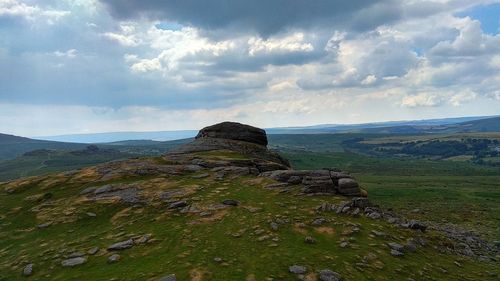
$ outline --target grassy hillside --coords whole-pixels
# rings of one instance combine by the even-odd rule
[[[0,186],[0,280],[23,280],[22,273],[27,264],[33,264],[33,280],[156,280],[174,273],[178,280],[298,280],[299,275],[290,271],[290,265],[304,266],[304,280],[318,280],[320,270],[328,269],[336,272],[346,280],[496,280],[500,273],[497,263],[459,255],[448,247],[455,244],[441,233],[432,230],[425,233],[367,217],[318,211],[317,207],[326,203],[339,204],[348,198],[333,196],[302,196],[298,186],[287,190],[265,187],[275,182],[269,179],[241,174],[228,173],[221,175],[220,170],[200,169],[179,165],[170,158],[145,158],[87,168],[76,173],[24,179]],[[192,155],[204,161],[243,161],[247,156],[234,153],[221,152]],[[388,243],[404,244],[403,256],[394,256]],[[112,187],[122,191],[109,197],[99,197]],[[75,256],[82,264],[71,267],[62,266]],[[108,247],[118,242],[124,242],[127,246],[122,250],[113,250]],[[236,206],[220,204],[228,199],[237,200]],[[189,207],[176,208],[171,205],[185,201]],[[110,262],[110,256],[118,255],[118,261]],[[305,161],[303,167],[314,164]],[[326,165],[330,160],[320,159]]]
[[[437,221],[447,221],[476,230],[493,239],[500,237],[500,219],[497,215],[500,211],[500,168],[480,166],[465,162],[439,161],[412,159],[400,159],[366,156],[347,152],[336,153],[293,151],[283,151],[283,155],[289,159],[293,167],[299,169],[316,169],[326,167],[335,167],[349,171],[355,176],[363,187],[367,189],[372,200],[384,206],[391,207],[405,214],[416,218]],[[414,212],[415,208],[420,211]]]

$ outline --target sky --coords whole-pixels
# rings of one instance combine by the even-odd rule
[[[25,136],[41,136],[80,133],[198,129],[214,123],[229,120],[265,127],[295,126],[470,116],[500,115],[500,0],[494,0],[239,0],[145,0],[141,1],[121,0],[0,0],[0,132]]]

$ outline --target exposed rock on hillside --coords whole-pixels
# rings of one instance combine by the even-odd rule
[[[347,173],[332,169],[324,169],[322,170],[279,170],[262,173],[261,176],[267,177],[283,183],[294,184],[301,184],[304,186],[303,193],[335,193],[347,196],[360,196],[365,195],[359,187],[357,182]]]
[[[281,169],[286,169],[290,168],[288,161],[284,159],[276,153],[267,149],[267,137],[265,131],[261,129],[247,125],[233,122],[224,122],[201,129],[193,142],[189,143],[171,151],[168,155],[177,154],[184,154],[198,152],[218,150],[230,150],[249,155],[256,158],[270,161],[282,165]]]
[[[199,132],[194,141],[179,148],[169,153],[169,155],[179,155],[205,151],[220,150],[230,150],[245,154],[255,158],[256,160],[248,161],[233,161],[226,165],[219,165],[222,163],[202,163],[202,166],[211,165],[213,169],[218,166],[241,167],[255,168],[256,171],[263,172],[262,176],[271,178],[278,181],[292,185],[301,184],[304,186],[304,193],[334,193],[349,196],[360,196],[364,194],[355,180],[348,174],[337,170],[331,169],[308,171],[300,171],[290,170],[289,162],[278,155],[278,154],[267,149],[267,136],[264,130],[247,125],[233,122],[224,122],[218,124],[203,128]],[[221,170],[234,172],[239,169],[231,168],[225,168]],[[267,160],[268,163],[257,160]]]
[[[206,138],[214,138],[234,140],[241,141],[258,144],[258,145],[267,146],[268,142],[266,132],[262,129],[247,125],[239,123],[233,122],[224,122],[206,127],[200,130],[195,139]]]

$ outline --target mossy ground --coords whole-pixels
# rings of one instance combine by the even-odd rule
[[[222,180],[216,180],[214,172],[204,178],[193,178],[201,172],[158,178],[150,176],[121,179],[100,183],[134,183],[145,188],[143,192],[159,189],[163,190],[187,187],[196,190],[183,198],[199,206],[209,206],[230,199],[238,200],[240,205],[219,210],[207,217],[167,209],[166,204],[156,201],[136,207],[115,202],[98,203],[81,200],[80,191],[94,183],[62,183],[46,187],[41,183],[35,183],[11,194],[0,192],[0,280],[22,280],[22,268],[28,261],[34,264],[33,280],[155,280],[174,272],[179,280],[297,280],[297,276],[288,272],[289,265],[298,264],[308,267],[308,280],[316,280],[314,273],[326,267],[341,274],[345,280],[495,280],[500,273],[497,263],[480,261],[435,250],[445,239],[438,233],[426,233],[400,228],[380,220],[329,213],[317,213],[314,208],[324,202],[337,203],[348,199],[334,196],[297,196],[298,190],[287,193],[266,189],[269,180],[250,176],[227,176]],[[119,252],[122,259],[114,264],[107,264],[107,246],[130,237],[151,232],[154,241]],[[393,242],[404,244],[407,238],[424,237],[429,244],[401,257],[392,257],[386,243]],[[89,256],[87,263],[73,268],[65,268],[60,265],[61,257],[74,251],[85,251],[96,246],[102,249],[94,256]],[[202,154],[201,157],[231,158],[240,159],[245,157],[224,152],[219,155],[212,153]],[[324,217],[328,221],[319,227],[310,223],[317,217]],[[48,220],[59,221],[44,229],[37,229],[37,225]],[[41,204],[50,211],[35,212],[32,208]],[[282,221],[277,231],[273,230],[269,224],[273,221]],[[316,240],[316,244],[305,244],[305,236],[311,236]],[[37,195],[51,193],[51,198],[35,200]],[[385,236],[373,236],[372,230],[384,232]],[[340,248],[340,241],[349,241],[349,247]],[[88,217],[87,212],[96,213],[97,217]],[[356,226],[361,230],[357,233],[352,231]],[[217,263],[216,257],[223,259]]]

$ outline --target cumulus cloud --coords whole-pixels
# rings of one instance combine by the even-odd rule
[[[185,25],[193,26],[206,30],[235,29],[239,31],[254,31],[265,37],[289,29],[322,25],[326,25],[366,30],[396,19],[400,16],[399,1],[389,0],[362,0],[342,1],[318,0],[313,3],[303,0],[256,0],[252,1],[238,0],[230,1],[220,0],[208,1],[192,0],[178,1],[170,0],[164,1],[158,0],[140,1],[102,0],[114,16],[120,19],[136,19],[145,17],[155,20],[163,20],[167,19]]]
[[[20,1],[16,0],[0,0],[0,17],[20,17],[32,22],[42,19],[46,20],[46,23],[53,24],[61,18],[69,15],[71,11],[62,10],[48,9],[44,9],[36,5],[30,5]]]
[[[154,116],[167,116],[160,122],[180,124],[178,128],[196,128],[211,122],[233,119],[262,126],[295,125],[336,122],[359,122],[383,119],[438,117],[445,115],[497,114],[500,106],[500,34],[484,33],[481,19],[467,17],[467,10],[475,5],[490,5],[494,0],[463,1],[459,0],[397,1],[393,0],[315,1],[296,0],[252,1],[173,1],[120,1],[110,0],[48,1],[0,0],[0,69],[7,70],[0,77],[0,103],[21,112],[29,105],[39,112],[45,107],[50,108],[46,122],[69,128],[69,123],[61,124],[55,121],[73,109],[80,114],[71,119],[83,118],[88,120],[109,119],[100,126],[95,122],[90,126],[102,130],[119,127],[119,122],[136,122],[138,129],[163,129],[149,125],[158,121]],[[11,122],[7,115],[0,114],[0,124],[29,128],[28,123]]]
[[[438,95],[430,93],[421,93],[414,95],[406,96],[402,99],[402,103],[401,103],[403,106],[415,108],[416,107],[425,107],[436,106],[442,103],[441,99]]]

